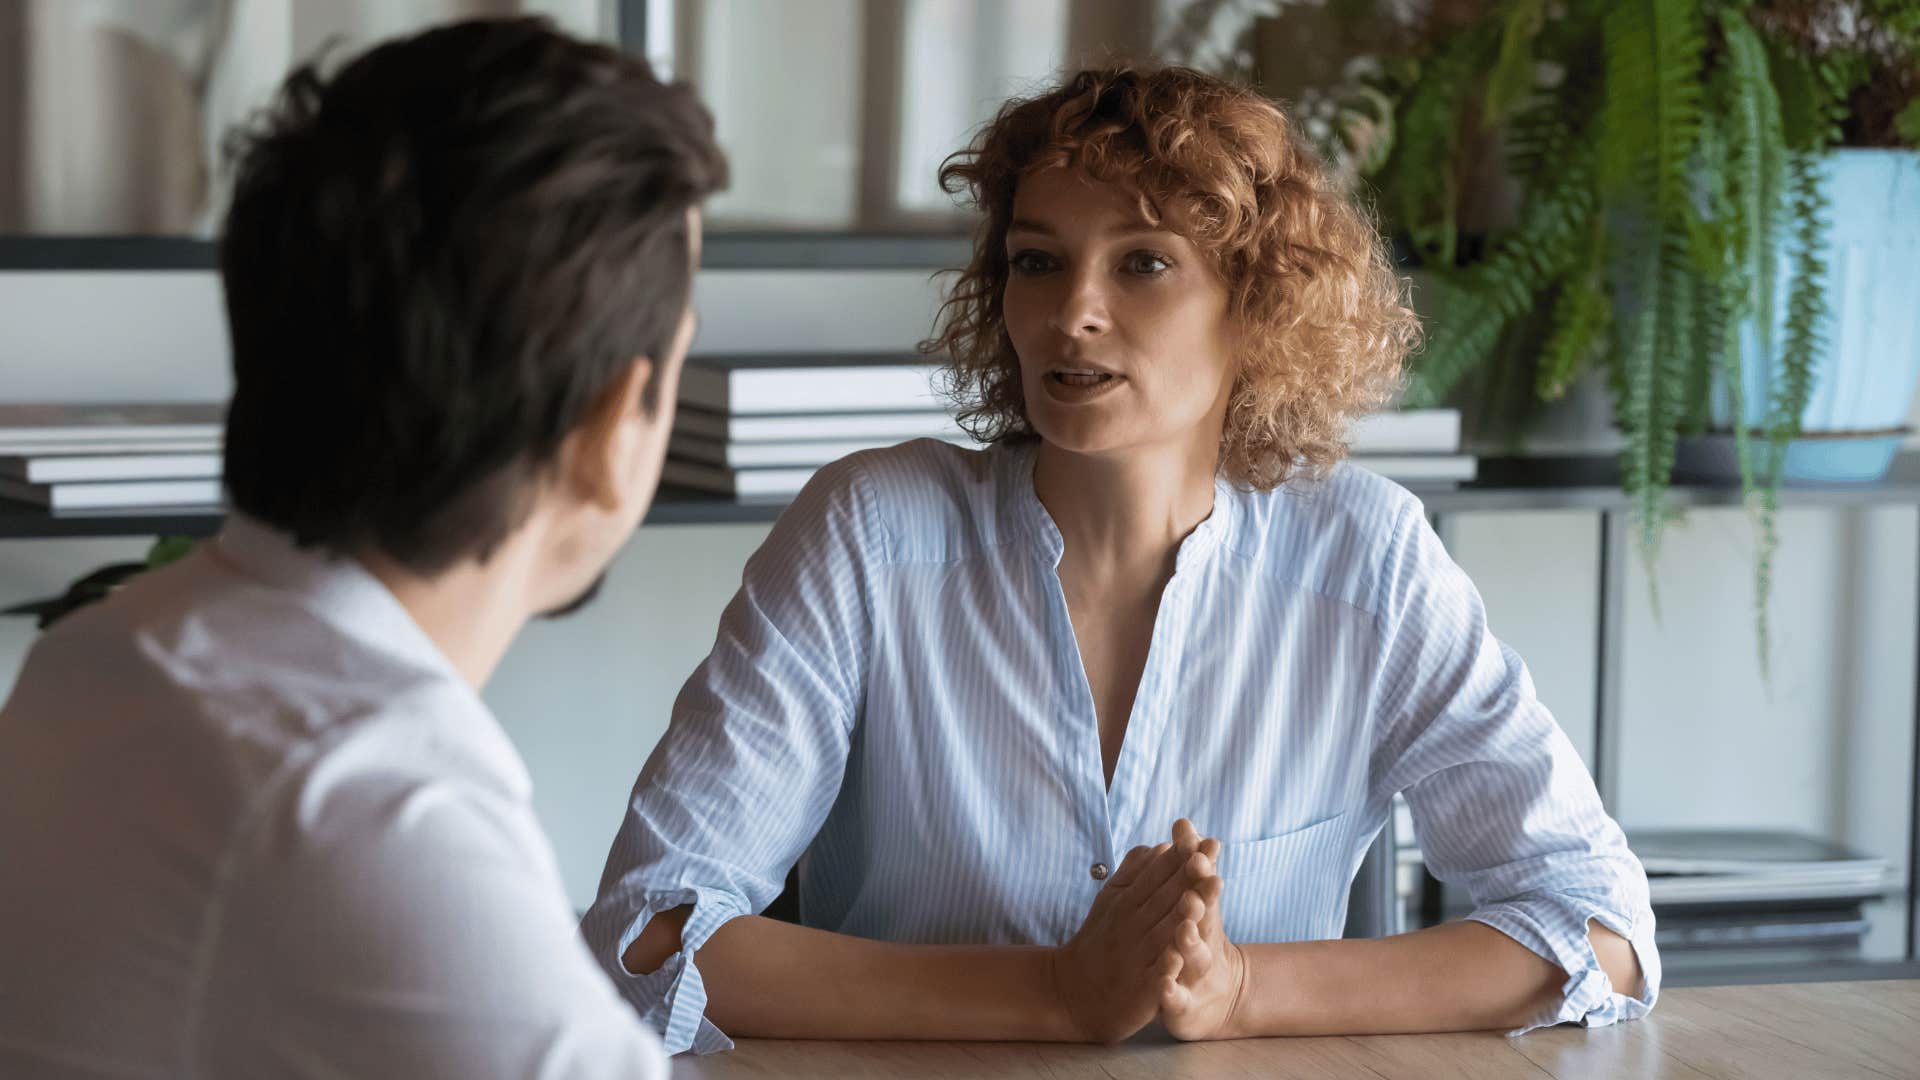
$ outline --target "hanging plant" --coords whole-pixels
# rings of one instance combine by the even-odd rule
[[[1393,151],[1375,177],[1382,214],[1430,275],[1428,345],[1416,360],[1405,406],[1432,406],[1473,388],[1467,377],[1479,377],[1481,395],[1515,393],[1507,354],[1530,358],[1531,379],[1517,416],[1528,421],[1596,365],[1603,370],[1624,442],[1620,473],[1651,584],[1663,528],[1673,517],[1666,498],[1680,436],[1706,431],[1716,384],[1733,396],[1733,417],[1747,416],[1738,331],[1756,326],[1771,364],[1762,425],[1732,424],[1743,494],[1759,533],[1755,577],[1756,633],[1763,674],[1770,655],[1767,617],[1781,464],[1799,426],[1826,343],[1823,154],[1841,144],[1913,145],[1920,134],[1920,5],[1882,0],[1845,3],[1752,3],[1735,0],[1510,0],[1492,6],[1416,53],[1418,73],[1397,97]],[[1513,223],[1474,236],[1460,229],[1461,176],[1470,166],[1469,137],[1488,130],[1503,136],[1505,167],[1523,190]],[[1776,340],[1775,297],[1782,295],[1786,313]],[[1780,251],[1789,252],[1787,281],[1777,281]]]

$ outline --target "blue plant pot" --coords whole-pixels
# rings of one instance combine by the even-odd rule
[[[1783,483],[1874,483],[1886,475],[1903,441],[1904,432],[1876,436],[1858,433],[1828,433],[1801,437],[1790,442],[1782,466]],[[1737,483],[1740,477],[1735,439],[1731,433],[1681,438],[1677,445],[1673,476],[1680,482]],[[1757,452],[1762,444],[1756,438],[1754,448]]]
[[[1841,149],[1822,162],[1821,181],[1831,208],[1825,243],[1828,348],[1816,370],[1800,426],[1806,437],[1791,443],[1782,467],[1785,480],[1820,482],[1872,482],[1884,476],[1904,436],[1920,375],[1920,150]],[[1770,392],[1782,367],[1780,343],[1784,340],[1792,256],[1784,244],[1778,257],[1772,350],[1765,348],[1755,318],[1739,328],[1744,422],[1750,429],[1765,426]],[[1722,379],[1714,387],[1711,416],[1714,428],[1731,432],[1732,400]],[[1714,459],[1731,460],[1731,435],[1723,454],[1695,445],[1691,472],[1707,471]]]

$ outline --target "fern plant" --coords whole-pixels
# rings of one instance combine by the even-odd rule
[[[1678,437],[1707,430],[1715,381],[1730,392],[1743,495],[1757,526],[1756,635],[1763,673],[1770,655],[1767,601],[1777,540],[1775,491],[1824,347],[1821,155],[1844,139],[1871,97],[1882,138],[1913,140],[1920,132],[1920,5],[1908,0],[1813,3],[1806,0],[1503,0],[1430,47],[1397,100],[1394,147],[1375,180],[1383,215],[1433,275],[1430,334],[1404,402],[1409,407],[1437,404],[1492,367],[1503,347],[1533,355],[1532,414],[1597,364],[1603,368],[1625,442],[1620,471],[1650,583],[1663,529],[1671,519],[1667,498]],[[1524,192],[1513,224],[1486,234],[1474,259],[1456,221],[1462,135],[1479,127],[1504,134],[1505,164]],[[1761,429],[1746,426],[1737,329],[1756,324],[1772,376]],[[1784,332],[1774,341],[1777,253],[1783,240],[1790,255]]]

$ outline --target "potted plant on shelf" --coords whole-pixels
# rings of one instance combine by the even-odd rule
[[[1524,446],[1527,429],[1590,368],[1603,373],[1624,444],[1620,468],[1650,582],[1676,465],[1738,481],[1757,524],[1756,635],[1763,675],[1769,658],[1767,603],[1775,547],[1775,491],[1783,478],[1878,479],[1892,459],[1920,372],[1920,153],[1920,3],[1904,0],[1521,0],[1407,6],[1332,0],[1312,12],[1288,7],[1213,50],[1214,65],[1261,83],[1261,35],[1299,18],[1377,51],[1348,63],[1331,87],[1281,88],[1337,170],[1373,186],[1383,222],[1422,272],[1428,335],[1402,406],[1462,402],[1474,435]],[[1191,42],[1218,41],[1219,3],[1183,24]],[[1404,14],[1397,32],[1364,29],[1366,11]],[[1705,437],[1683,463],[1677,454],[1687,436]]]
[[[38,630],[44,630],[81,608],[103,599],[128,580],[140,573],[169,564],[191,551],[197,541],[186,537],[162,537],[154,543],[144,561],[111,564],[94,571],[75,581],[62,596],[23,603],[1,610],[0,615],[35,617]]]

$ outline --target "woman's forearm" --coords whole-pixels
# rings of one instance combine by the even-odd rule
[[[1190,823],[1180,821],[1173,842],[1133,848],[1102,887],[1073,937],[1059,947],[937,946],[880,942],[748,916],[727,920],[698,948],[695,959],[706,990],[706,1015],[724,1030],[749,1037],[1035,1041],[1117,1041],[1153,1021],[1163,997],[1162,981],[1180,970],[1174,934],[1201,917],[1220,894],[1221,882]],[[652,972],[682,949],[682,930],[693,909],[687,905],[653,916],[621,958],[633,973]]]
[[[1072,1041],[1081,1037],[1053,986],[1049,947],[919,946],[878,942],[747,915],[728,921],[699,949],[696,959],[708,995],[707,1017],[732,1036],[775,1038]],[[679,948],[678,934],[688,908],[660,914],[626,955],[629,970],[650,971]]]
[[[1509,1028],[1525,1025],[1558,996],[1567,977],[1559,968],[1499,931],[1480,923],[1464,920],[1383,939],[1354,939],[1240,946],[1247,960],[1247,983],[1233,1025],[1236,1036],[1411,1033]]]
[[[747,916],[723,924],[696,956],[709,993],[708,1015],[724,1030],[743,1036],[801,1038],[1062,1041],[1079,1038],[1053,987],[1047,947],[917,946],[874,941]]]

